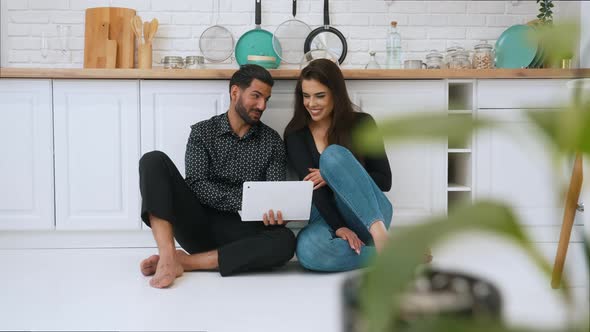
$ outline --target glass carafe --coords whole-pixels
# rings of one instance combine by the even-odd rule
[[[370,60],[365,67],[365,69],[379,69],[381,68],[379,64],[377,62],[375,57],[376,53],[377,52],[371,51],[370,52]]]

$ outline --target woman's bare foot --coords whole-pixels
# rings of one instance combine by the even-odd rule
[[[160,258],[159,255],[153,255],[141,261],[140,267],[141,273],[145,276],[149,276],[153,275],[156,271],[156,269],[158,262]]]
[[[377,253],[381,252],[385,246],[388,240],[388,233],[386,228],[383,222],[381,221],[377,221],[372,224],[369,230],[370,234],[372,235],[373,241],[375,245]]]
[[[156,271],[154,277],[150,281],[150,286],[157,288],[166,288],[172,285],[175,279],[183,274],[184,270],[181,264],[177,260],[174,254],[170,255],[161,255],[157,265]]]

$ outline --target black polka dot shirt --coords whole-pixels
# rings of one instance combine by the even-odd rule
[[[241,138],[232,131],[226,112],[193,125],[187,145],[185,158],[186,170],[186,182],[202,204],[223,211],[235,212],[241,210],[242,194],[242,186],[245,181],[284,181],[286,177],[286,155],[284,143],[277,132],[261,122],[254,126]]]

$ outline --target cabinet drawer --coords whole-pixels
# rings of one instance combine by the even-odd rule
[[[479,109],[510,108],[557,108],[567,104],[570,100],[570,92],[566,85],[568,80],[556,80],[544,79],[542,80],[479,80],[477,91],[477,104]]]

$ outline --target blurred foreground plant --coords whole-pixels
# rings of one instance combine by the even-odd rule
[[[468,230],[481,230],[498,234],[512,240],[525,251],[538,267],[549,276],[551,271],[550,265],[545,261],[525,235],[510,208],[496,202],[485,201],[461,205],[450,211],[448,217],[433,218],[424,223],[395,232],[384,251],[375,260],[364,276],[360,295],[361,313],[370,331],[395,331],[400,312],[400,302],[408,286],[415,276],[415,271],[422,261],[424,248],[431,247],[451,235]],[[381,138],[391,142],[408,142],[449,139],[449,146],[469,140],[477,129],[500,125],[489,121],[467,117],[449,117],[445,114],[420,114],[382,121],[378,132],[368,126],[355,133],[356,141],[361,142],[358,147],[369,153],[378,151],[373,148],[380,145]],[[528,112],[528,117],[547,137],[556,153],[569,156],[577,152],[590,157],[590,98],[584,95],[583,89],[578,88],[572,104],[559,110]],[[443,317],[434,317],[406,327],[402,331],[440,332],[483,331],[524,331],[507,328],[500,322],[482,322],[465,319],[451,319]],[[540,29],[541,40],[552,47],[546,49],[550,58],[557,59],[564,58],[577,42],[577,26],[567,23]],[[586,237],[585,242],[587,265],[590,261],[590,246]],[[560,290],[567,300],[571,300],[567,284]]]

